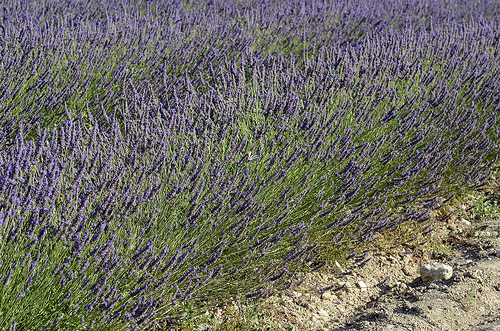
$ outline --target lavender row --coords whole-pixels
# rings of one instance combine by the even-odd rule
[[[178,311],[180,302],[213,300],[229,292],[252,298],[293,286],[292,277],[299,266],[322,267],[314,263],[322,243],[352,249],[347,258],[359,265],[366,260],[361,248],[383,231],[395,229],[404,222],[423,222],[456,191],[485,183],[498,150],[498,85],[497,22],[484,20],[465,24],[433,25],[430,30],[384,26],[384,31],[374,30],[344,43],[320,44],[333,36],[323,31],[324,39],[311,37],[311,44],[291,55],[262,53],[244,31],[221,23],[216,33],[223,35],[221,49],[206,48],[213,40],[180,42],[189,37],[182,22],[175,26],[171,38],[178,43],[169,54],[173,60],[162,59],[165,36],[158,36],[157,48],[147,53],[147,47],[133,49],[134,45],[148,45],[140,34],[129,34],[115,51],[113,62],[98,48],[107,42],[91,35],[103,27],[88,24],[81,40],[91,40],[73,63],[70,59],[61,76],[48,72],[31,82],[29,71],[61,65],[73,46],[36,49],[36,57],[14,58],[11,67],[18,65],[19,83],[35,85],[5,85],[1,105],[5,143],[1,156],[1,232],[5,239],[0,270],[5,291],[2,324],[36,328],[53,326],[80,329],[94,326],[118,329],[146,327]],[[132,24],[137,11],[117,7],[122,19],[113,24]],[[193,8],[181,17],[216,22],[215,10],[197,17]],[[171,22],[177,8],[172,5],[161,23]],[[245,49],[233,54],[230,40],[238,40]],[[309,242],[308,237],[324,232],[324,242]],[[308,3],[304,10],[316,13],[320,3]],[[112,74],[92,78],[90,73],[107,69]],[[299,29],[281,35],[282,39],[293,38]],[[59,81],[63,92],[46,88]],[[93,11],[80,8],[80,21]],[[45,63],[48,49],[57,54]],[[58,43],[56,22],[52,42]],[[18,121],[18,110],[29,116]],[[352,13],[354,22],[364,11]],[[63,116],[58,121],[48,110]],[[272,18],[270,27],[280,21]],[[74,36],[69,30],[61,36]]]
[[[107,111],[123,103],[123,91],[130,79],[142,89],[148,89],[150,82],[156,94],[168,94],[161,85],[178,87],[183,91],[192,87],[197,92],[206,91],[207,85],[216,88],[211,69],[216,70],[228,62],[240,68],[248,65],[248,58],[266,59],[270,51],[293,55],[289,59],[303,69],[306,64],[303,59],[314,57],[321,47],[332,48],[337,57],[336,68],[341,64],[339,59],[357,61],[361,52],[370,52],[361,56],[378,68],[385,65],[379,51],[393,53],[403,64],[402,74],[406,71],[404,60],[409,65],[422,55],[427,58],[456,53],[460,54],[460,47],[474,47],[477,51],[494,52],[498,39],[495,28],[496,20],[487,20],[478,24],[482,17],[497,17],[498,8],[486,2],[455,3],[450,7],[439,1],[400,2],[329,2],[307,1],[280,3],[271,2],[257,7],[251,2],[197,2],[191,5],[176,1],[137,5],[131,2],[90,2],[86,5],[75,2],[48,1],[44,7],[37,2],[28,1],[20,3],[13,1],[6,4],[3,13],[2,70],[2,123],[7,126],[6,114],[29,117],[32,125],[39,119],[49,128],[64,120],[64,106],[83,109],[88,101],[92,110],[102,105]],[[433,47],[426,47],[427,41],[409,37],[417,52],[407,52],[404,47],[399,48],[394,38],[383,37],[388,47],[382,48],[377,39],[392,32],[411,36],[416,30],[420,37],[428,32],[434,37]],[[471,23],[478,30],[463,36],[465,40],[457,38],[448,39],[447,35],[456,35],[459,29],[467,29]],[[361,75],[369,69],[362,66],[357,71]],[[191,85],[185,79],[186,74],[192,80]],[[452,29],[446,27],[446,22],[451,22]],[[362,45],[365,40],[371,40],[370,44]],[[13,138],[11,133],[7,141],[11,143]]]

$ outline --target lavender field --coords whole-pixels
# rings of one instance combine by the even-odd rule
[[[297,272],[324,269],[332,256],[353,270],[365,264],[370,243],[382,233],[393,233],[403,245],[416,233],[433,231],[430,214],[454,198],[484,184],[497,165],[500,136],[500,1],[445,0],[383,0],[379,1],[261,0],[140,0],[5,0],[0,5],[0,329],[5,330],[166,330],[180,320],[187,308],[199,310],[235,297],[252,301],[295,286]]]

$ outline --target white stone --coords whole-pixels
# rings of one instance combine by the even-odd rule
[[[470,226],[471,224],[472,223],[462,218],[460,221],[461,224],[466,226]]]
[[[322,295],[323,300],[330,300],[334,299],[334,295],[329,292],[324,292]]]
[[[318,314],[324,316],[328,316],[330,315],[326,310],[322,309],[318,309]]]
[[[344,271],[341,266],[336,260],[333,265],[334,270],[336,274],[340,274],[344,272]]]
[[[453,269],[451,266],[441,263],[433,263],[431,264],[426,264],[421,266],[420,271],[421,277],[423,281],[434,281],[446,279],[450,279],[453,273]]]
[[[367,286],[366,283],[362,282],[364,281],[360,281],[357,283],[358,287],[362,290],[360,291],[365,291],[367,290]]]

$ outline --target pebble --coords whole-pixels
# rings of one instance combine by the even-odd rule
[[[453,273],[453,269],[451,266],[441,263],[432,263],[430,264],[426,264],[421,266],[420,271],[421,277],[423,281],[434,281],[446,279],[450,279]]]
[[[293,298],[298,298],[302,296],[302,294],[297,292],[287,292],[289,293],[285,293],[289,296]]]
[[[414,272],[413,273],[413,268],[411,266],[407,265],[404,265],[402,269],[403,273],[407,276],[412,276]]]
[[[318,314],[324,316],[328,316],[330,315],[327,311],[323,309],[319,309],[318,312]]]
[[[334,299],[334,295],[329,292],[325,292],[322,294],[322,298],[325,300],[332,300]]]
[[[335,273],[340,274],[344,272],[344,271],[341,266],[336,260],[334,264],[333,263],[333,268],[335,272]]]
[[[361,291],[365,291],[367,290],[367,286],[365,282],[361,281],[360,280],[357,284],[359,288],[360,286]]]
[[[472,223],[462,218],[460,221],[461,223],[462,224],[466,226],[470,226],[471,224]]]

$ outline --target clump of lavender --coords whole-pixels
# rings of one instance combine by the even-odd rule
[[[408,222],[426,224],[430,212],[446,203],[456,194],[485,183],[498,156],[499,127],[495,112],[499,110],[499,53],[495,9],[485,3],[473,8],[458,3],[446,12],[438,0],[408,7],[389,0],[382,6],[368,1],[346,4],[311,1],[271,2],[263,8],[249,1],[180,3],[88,2],[49,2],[42,9],[37,2],[8,2],[2,14],[1,38],[2,93],[0,97],[0,230],[2,241],[0,276],[2,281],[0,325],[22,329],[147,329],[160,322],[177,320],[186,301],[201,306],[224,300],[226,294],[252,299],[294,286],[294,276],[299,269],[318,269],[324,266],[316,261],[324,244],[339,250],[354,268],[366,262],[366,248],[380,232],[394,230]]]

